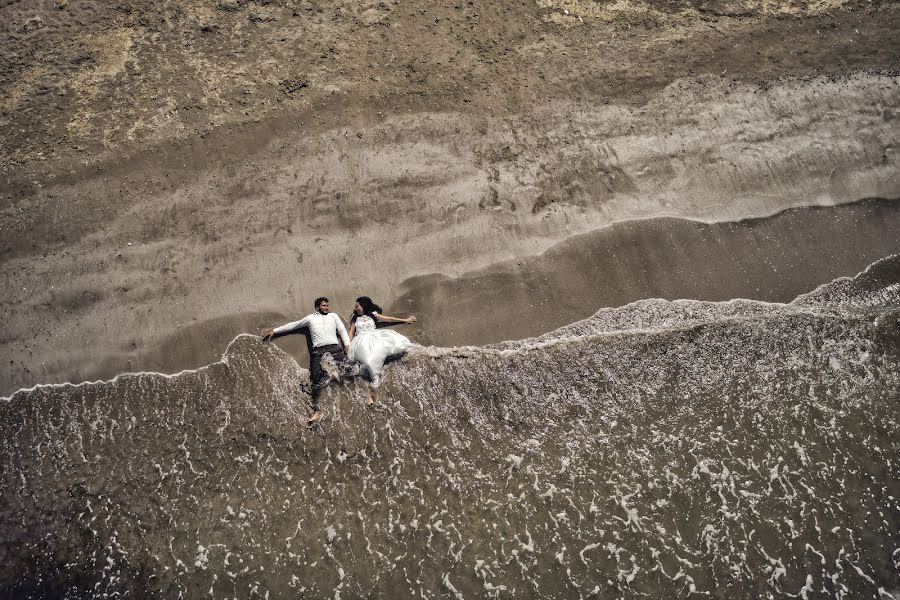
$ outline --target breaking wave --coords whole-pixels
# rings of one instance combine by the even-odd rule
[[[722,597],[900,597],[900,391],[900,255],[877,262],[857,277],[834,281],[788,304],[646,300],[609,310],[537,338],[482,347],[418,348],[387,368],[379,409],[369,411],[356,384],[335,385],[323,396],[324,419],[313,430],[305,426],[308,372],[281,350],[247,334],[234,339],[220,362],[175,375],[127,374],[108,382],[39,386],[0,401],[0,591],[8,597],[423,598],[673,598],[699,593]]]

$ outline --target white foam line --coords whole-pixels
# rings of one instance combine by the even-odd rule
[[[839,282],[852,282],[867,274],[882,263],[886,262],[890,260],[900,258],[900,253],[889,255],[881,258],[872,263],[860,272],[852,276],[844,276],[836,278],[829,282],[821,284],[813,290],[797,296],[790,304],[794,304],[802,300],[809,299],[824,289]]]
[[[115,383],[122,378],[136,376],[149,375],[169,379],[173,379],[187,373],[199,373],[207,370],[214,366],[222,364],[227,365],[229,352],[233,344],[242,337],[259,337],[252,334],[239,334],[227,346],[220,360],[201,367],[186,369],[171,374],[154,371],[139,371],[120,373],[116,375],[111,379],[102,379],[85,381],[76,383],[68,382],[37,384],[31,387],[18,389],[9,396],[0,398],[0,402],[11,402],[15,396],[23,392],[28,393],[40,389],[70,388],[75,389],[86,386],[110,383]]]
[[[597,227],[560,239],[543,248],[537,253],[525,258],[538,258],[546,255],[556,248],[584,237],[622,225],[652,221],[658,219],[672,219],[692,223],[709,225],[730,224],[743,224],[753,221],[769,219],[792,210],[807,208],[834,208],[879,200],[900,201],[900,198],[885,198],[871,197],[844,201],[832,202],[825,201],[815,202],[799,202],[779,206],[768,212],[752,212],[736,218],[712,218],[706,219],[696,216],[690,216],[674,212],[655,213],[651,216],[633,217],[615,219]],[[467,271],[455,276],[444,274],[456,279],[465,279],[492,272],[494,267],[501,266],[512,261],[502,261],[485,267]],[[434,273],[424,273],[420,275],[426,276]],[[756,194],[764,196],[767,194]]]
[[[605,313],[613,312],[631,308],[639,308],[641,304],[656,302],[662,302],[678,306],[699,306],[708,307],[740,304],[783,309],[784,312],[768,315],[740,316],[723,316],[719,319],[695,321],[680,327],[676,325],[662,325],[655,327],[612,330],[589,335],[617,333],[646,333],[690,330],[700,325],[738,321],[749,321],[762,319],[771,316],[797,315],[826,316],[834,316],[835,310],[827,306],[819,307],[770,302],[758,300],[738,298],[717,302],[688,299],[681,299],[672,301],[659,298],[646,298],[618,307],[605,307],[599,310],[590,317],[572,323],[535,337],[522,340],[494,343],[489,345],[514,344],[518,343],[525,344],[530,340],[553,335],[554,333],[588,321]],[[571,335],[561,339],[573,339],[587,336]]]
[[[695,322],[681,326],[671,326],[645,329],[641,328],[605,331],[581,335],[574,335],[542,341],[528,343],[528,339],[515,342],[505,342],[520,344],[514,348],[494,348],[479,346],[440,347],[436,346],[421,347],[413,353],[422,354],[434,358],[449,356],[455,353],[468,352],[474,354],[497,356],[508,356],[526,350],[538,350],[551,348],[558,345],[575,341],[588,341],[636,335],[662,335],[673,333],[690,331],[707,325],[745,323],[776,319],[786,316],[806,315],[810,316],[836,319],[845,318],[845,316],[836,314],[831,311],[817,311],[805,309],[797,309],[788,305],[781,305],[791,310],[779,313],[764,315],[725,317],[721,319]]]
[[[708,219],[671,212],[658,213],[651,216],[630,218],[613,221],[588,233],[608,228],[618,224],[626,224],[657,219],[670,218],[688,222],[712,225],[733,223],[738,224],[751,221],[769,219],[792,210],[807,208],[833,208],[850,205],[855,203],[876,200],[877,198],[856,199],[836,202],[822,201],[815,202],[803,201],[781,205],[768,212],[752,212],[736,218],[708,218]],[[755,193],[753,197],[776,197],[783,200],[784,196],[776,194]],[[731,199],[741,197],[736,195]]]
[[[622,310],[631,307],[633,308],[645,303],[658,302],[663,302],[677,306],[691,307],[730,306],[738,304],[744,304],[789,309],[799,309],[790,303],[782,303],[760,300],[744,298],[733,298],[728,300],[718,301],[710,301],[691,299],[682,299],[670,300],[655,297],[653,298],[643,298],[621,306],[615,307],[605,307],[600,309],[587,319],[564,326],[558,329],[566,328],[604,313]]]

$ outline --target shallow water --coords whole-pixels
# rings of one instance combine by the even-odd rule
[[[900,597],[900,409],[900,256],[878,262],[856,278],[838,280],[788,304],[648,300],[610,310],[538,338],[483,347],[420,348],[387,368],[380,408],[369,412],[356,385],[333,386],[322,401],[327,413],[319,427],[305,428],[307,373],[288,355],[250,335],[235,338],[221,362],[168,377],[157,374],[123,375],[110,382],[32,388],[0,402],[0,420],[6,433],[0,449],[0,589],[9,597],[166,597],[673,598],[695,591],[717,597]]]

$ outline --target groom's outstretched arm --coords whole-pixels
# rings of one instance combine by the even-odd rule
[[[296,321],[268,330],[263,333],[263,341],[267,341],[276,336],[283,335],[304,327],[309,325],[308,317],[304,317],[303,319]]]

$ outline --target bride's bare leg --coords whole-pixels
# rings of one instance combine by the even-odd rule
[[[367,395],[367,405],[374,405],[378,398],[377,389],[372,387],[371,385],[366,385]]]

